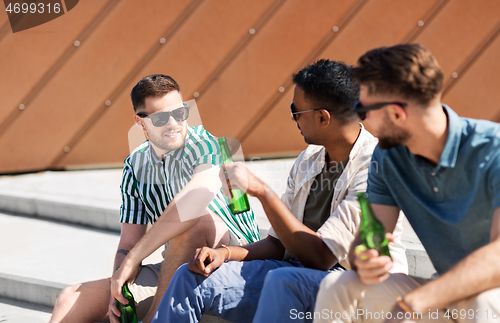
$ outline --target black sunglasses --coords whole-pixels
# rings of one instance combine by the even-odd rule
[[[142,112],[136,113],[140,118],[149,118],[152,122],[155,127],[159,127],[163,126],[167,123],[171,115],[176,121],[181,122],[186,120],[189,116],[189,112],[190,106],[186,103],[182,103],[183,105],[182,107],[172,110],[173,111],[158,112],[148,115]]]
[[[369,111],[379,109],[385,107],[385,106],[394,104],[403,107],[403,108],[407,106],[407,104],[406,103],[394,102],[386,102],[380,103],[365,107],[358,101],[354,104],[353,110],[358,114],[358,115],[361,120],[364,120],[366,117],[366,112]]]
[[[291,116],[293,121],[297,122],[299,115],[299,114],[307,112],[322,110],[325,110],[330,111],[330,110],[322,108],[308,110],[302,111],[298,111],[293,102],[292,104],[291,102],[290,106]]]

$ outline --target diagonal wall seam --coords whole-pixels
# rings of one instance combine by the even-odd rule
[[[112,102],[113,102],[126,90],[129,83],[134,80],[142,69],[159,53],[161,49],[177,32],[200,5],[205,0],[193,0],[188,6],[175,20],[169,28],[160,36],[165,39],[165,43],[156,42],[146,53],[114,89],[107,98]],[[79,143],[82,139],[93,127],[98,119],[102,117],[110,107],[102,103],[88,119],[78,130],[73,137],[69,140],[65,146],[71,149]],[[61,148],[61,152],[51,161],[47,167],[52,168],[60,168],[62,160],[69,154]]]
[[[197,91],[199,94],[198,99],[205,93],[206,93],[211,86],[219,77],[232,63],[238,56],[250,43],[254,38],[256,36],[248,33],[240,39],[240,40],[228,53],[214,69],[209,75],[206,80],[202,82]],[[258,32],[263,29],[272,18],[278,11],[287,0],[275,0],[269,7],[259,18],[254,25],[254,29]]]
[[[421,20],[424,22],[424,26],[418,26],[416,27],[408,33],[408,35],[404,37],[402,43],[410,43],[416,39],[426,28],[450,1],[451,0],[440,0],[442,1],[436,3]]]
[[[443,96],[447,94],[464,74],[468,71],[471,67],[480,57],[495,40],[500,33],[500,20],[495,27],[489,32],[483,40],[476,48],[464,61],[457,69],[456,72],[458,74],[457,78],[453,78],[449,80],[447,84],[445,84],[443,92]],[[499,120],[500,115],[493,119],[495,121]]]
[[[67,48],[38,81],[28,92],[28,93],[20,102],[25,105],[26,109],[28,109],[30,104],[41,92],[72,57],[78,48],[71,44]],[[120,0],[109,0],[105,6],[83,30],[77,37],[80,42],[84,42],[101,23],[104,19],[112,10],[119,1]],[[13,110],[0,125],[0,138],[20,115],[25,110],[20,110],[17,105]]]
[[[1,43],[7,34],[10,29],[10,24],[8,20],[7,20],[0,29],[0,43]]]
[[[354,18],[361,9],[369,0],[359,0],[344,14],[337,25],[340,31],[336,32],[330,31],[300,64],[295,70],[297,70],[308,64],[312,63],[320,53],[324,51],[337,37]],[[293,83],[290,77],[286,77],[288,78],[282,83],[285,90],[282,92],[274,94],[258,111],[255,117],[252,117],[253,121],[249,122],[236,137],[242,144],[248,137],[273,109],[281,99],[284,94],[292,87]]]
[[[63,10],[66,15],[67,12],[67,8],[66,7],[65,0],[61,0],[61,5],[62,3]]]

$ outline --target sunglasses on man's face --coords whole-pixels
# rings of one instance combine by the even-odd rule
[[[388,105],[392,105],[392,104],[400,106],[404,108],[408,105],[406,103],[394,102],[385,102],[376,104],[369,106],[364,107],[358,100],[354,105],[353,109],[358,115],[361,120],[364,120],[366,117],[366,112],[369,111],[373,110],[380,109]]]
[[[303,113],[308,112],[321,110],[325,110],[329,111],[331,110],[321,108],[308,110],[302,111],[298,111],[293,102],[290,104],[290,108],[291,116],[293,121],[297,122],[298,119],[300,114]]]
[[[189,116],[189,111],[190,107],[187,103],[183,103],[182,107],[175,109],[171,111],[158,112],[148,115],[142,112],[136,114],[141,118],[149,118],[152,122],[155,127],[159,127],[163,126],[168,123],[170,116],[172,116],[176,121],[181,122],[186,120]]]

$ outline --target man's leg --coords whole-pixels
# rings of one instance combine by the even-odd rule
[[[403,295],[420,286],[428,280],[415,278],[404,274],[391,274],[389,278],[382,283],[369,285],[362,283],[357,274],[353,271],[345,272],[333,272],[327,275],[321,283],[314,311],[321,313],[320,317],[314,320],[315,323],[346,322],[383,322],[396,304],[396,298]],[[445,322],[449,322],[443,317],[429,318],[427,313],[422,313],[422,319],[418,322],[432,322],[436,323]]]
[[[216,214],[208,214],[198,219],[190,230],[170,241],[165,256],[165,261],[161,268],[159,278],[146,278],[153,275],[150,268],[145,268],[141,270],[140,276],[148,276],[144,279],[148,282],[153,282],[152,286],[142,287],[138,295],[145,294],[144,298],[154,295],[157,282],[161,293],[152,303],[156,308],[175,270],[184,263],[188,262],[191,256],[197,248],[205,246],[220,246],[220,244],[228,244],[230,235],[227,226]],[[57,298],[50,323],[68,322],[75,323],[87,323],[102,320],[106,321],[110,297],[110,283],[109,279],[95,281],[76,285],[65,288]],[[142,305],[137,312],[147,314],[152,300],[142,299],[137,299]],[[148,322],[152,319],[155,311],[151,311],[149,318]],[[131,288],[133,294],[136,287],[132,283]],[[140,277],[139,281],[145,280]]]
[[[212,312],[229,321],[241,323],[252,322],[257,306],[266,274],[271,270],[286,266],[292,266],[289,262],[270,260],[255,260],[240,262],[232,261],[225,263],[207,277],[191,272],[186,265],[179,268],[175,274],[160,304],[153,323],[168,322],[182,323],[187,322],[198,322],[203,314],[207,312]]]
[[[79,323],[100,321],[107,316],[109,302],[111,297],[110,294],[110,279],[104,279],[96,281],[89,282],[68,287],[63,290],[58,297],[55,304],[50,323]]]
[[[204,246],[213,247],[218,247],[222,244],[229,244],[230,236],[229,230],[224,222],[213,212],[202,217],[195,223],[191,229],[171,240],[169,243],[165,253],[158,280],[158,286],[148,313],[143,320],[144,323],[149,323],[153,318],[157,308],[176,270],[183,264],[188,262],[196,249]]]
[[[317,293],[322,279],[330,272],[305,268],[279,268],[269,272],[266,277],[256,313],[253,322],[257,323],[264,322],[312,322],[312,319],[307,319],[307,312],[313,312]]]
[[[401,274],[392,274],[387,280],[380,284],[368,285],[363,284],[355,272],[350,271],[343,273],[336,272],[328,275],[321,283],[316,302],[315,311],[324,314],[321,319],[314,320],[315,323],[334,322],[354,322],[358,321],[369,322],[381,322],[384,320],[374,317],[392,310],[397,296],[403,295],[429,281],[421,278],[417,280],[412,277]],[[422,314],[422,319],[418,322],[445,322],[449,323],[454,322],[464,323],[489,322],[500,322],[500,288],[496,288],[458,302],[449,306],[448,317],[445,318],[446,310],[433,311]],[[356,315],[361,312],[365,315]]]
[[[460,323],[496,323],[500,322],[500,288],[496,288],[484,292],[478,295],[458,302],[450,306],[448,313],[451,318],[454,319]]]

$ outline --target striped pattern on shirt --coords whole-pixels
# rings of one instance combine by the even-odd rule
[[[122,198],[122,205],[120,209],[120,223],[143,224],[154,223],[174,198],[192,178],[194,168],[199,164],[211,164],[221,166],[220,148],[216,137],[207,132],[201,125],[197,127],[189,127],[184,146],[165,155],[163,160],[158,159],[150,147],[149,141],[145,141],[125,159],[121,186]],[[209,206],[211,210],[221,217],[231,231],[240,239],[244,239],[250,243],[259,240],[259,230],[252,210],[235,215],[231,213],[221,189]]]

